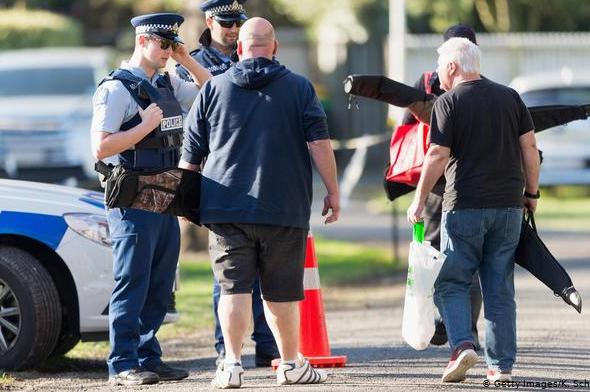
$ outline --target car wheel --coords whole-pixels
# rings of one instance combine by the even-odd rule
[[[0,368],[18,370],[34,366],[45,359],[53,350],[59,337],[61,322],[61,308],[58,293],[51,277],[43,267],[34,257],[20,249],[6,246],[0,246]]]

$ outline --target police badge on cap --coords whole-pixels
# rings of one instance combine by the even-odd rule
[[[201,3],[200,9],[205,13],[207,17],[214,17],[217,19],[230,21],[235,20],[246,20],[247,18],[243,5],[248,0],[208,0]]]
[[[173,13],[157,13],[155,14],[150,14],[137,16],[131,19],[131,23],[135,29],[136,34],[153,34],[178,43],[183,43],[183,42],[178,35],[178,28],[183,23],[184,19],[181,15]]]

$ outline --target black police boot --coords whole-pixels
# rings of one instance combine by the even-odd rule
[[[162,362],[158,364],[151,366],[142,367],[142,370],[146,370],[154,373],[158,375],[160,381],[168,381],[181,380],[189,376],[189,372],[185,369],[172,367]]]
[[[447,343],[448,339],[446,331],[446,328],[444,324],[441,320],[436,320],[435,323],[435,332],[430,341],[430,343],[434,345],[439,346],[443,345]]]

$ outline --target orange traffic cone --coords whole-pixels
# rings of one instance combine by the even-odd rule
[[[317,258],[316,257],[313,237],[310,230],[307,240],[304,277],[304,284],[305,296],[304,300],[300,302],[300,346],[299,350],[309,361],[312,366],[319,367],[342,367],[346,364],[347,356],[332,356],[328,339],[322,296],[321,292]],[[280,363],[280,359],[275,359],[272,363],[273,368],[276,369]]]

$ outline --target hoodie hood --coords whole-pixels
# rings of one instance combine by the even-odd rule
[[[227,71],[232,82],[242,88],[249,89],[257,89],[263,87],[272,81],[289,73],[286,67],[282,65],[276,60],[270,60],[266,58],[261,57],[255,58],[247,59],[237,63]]]

